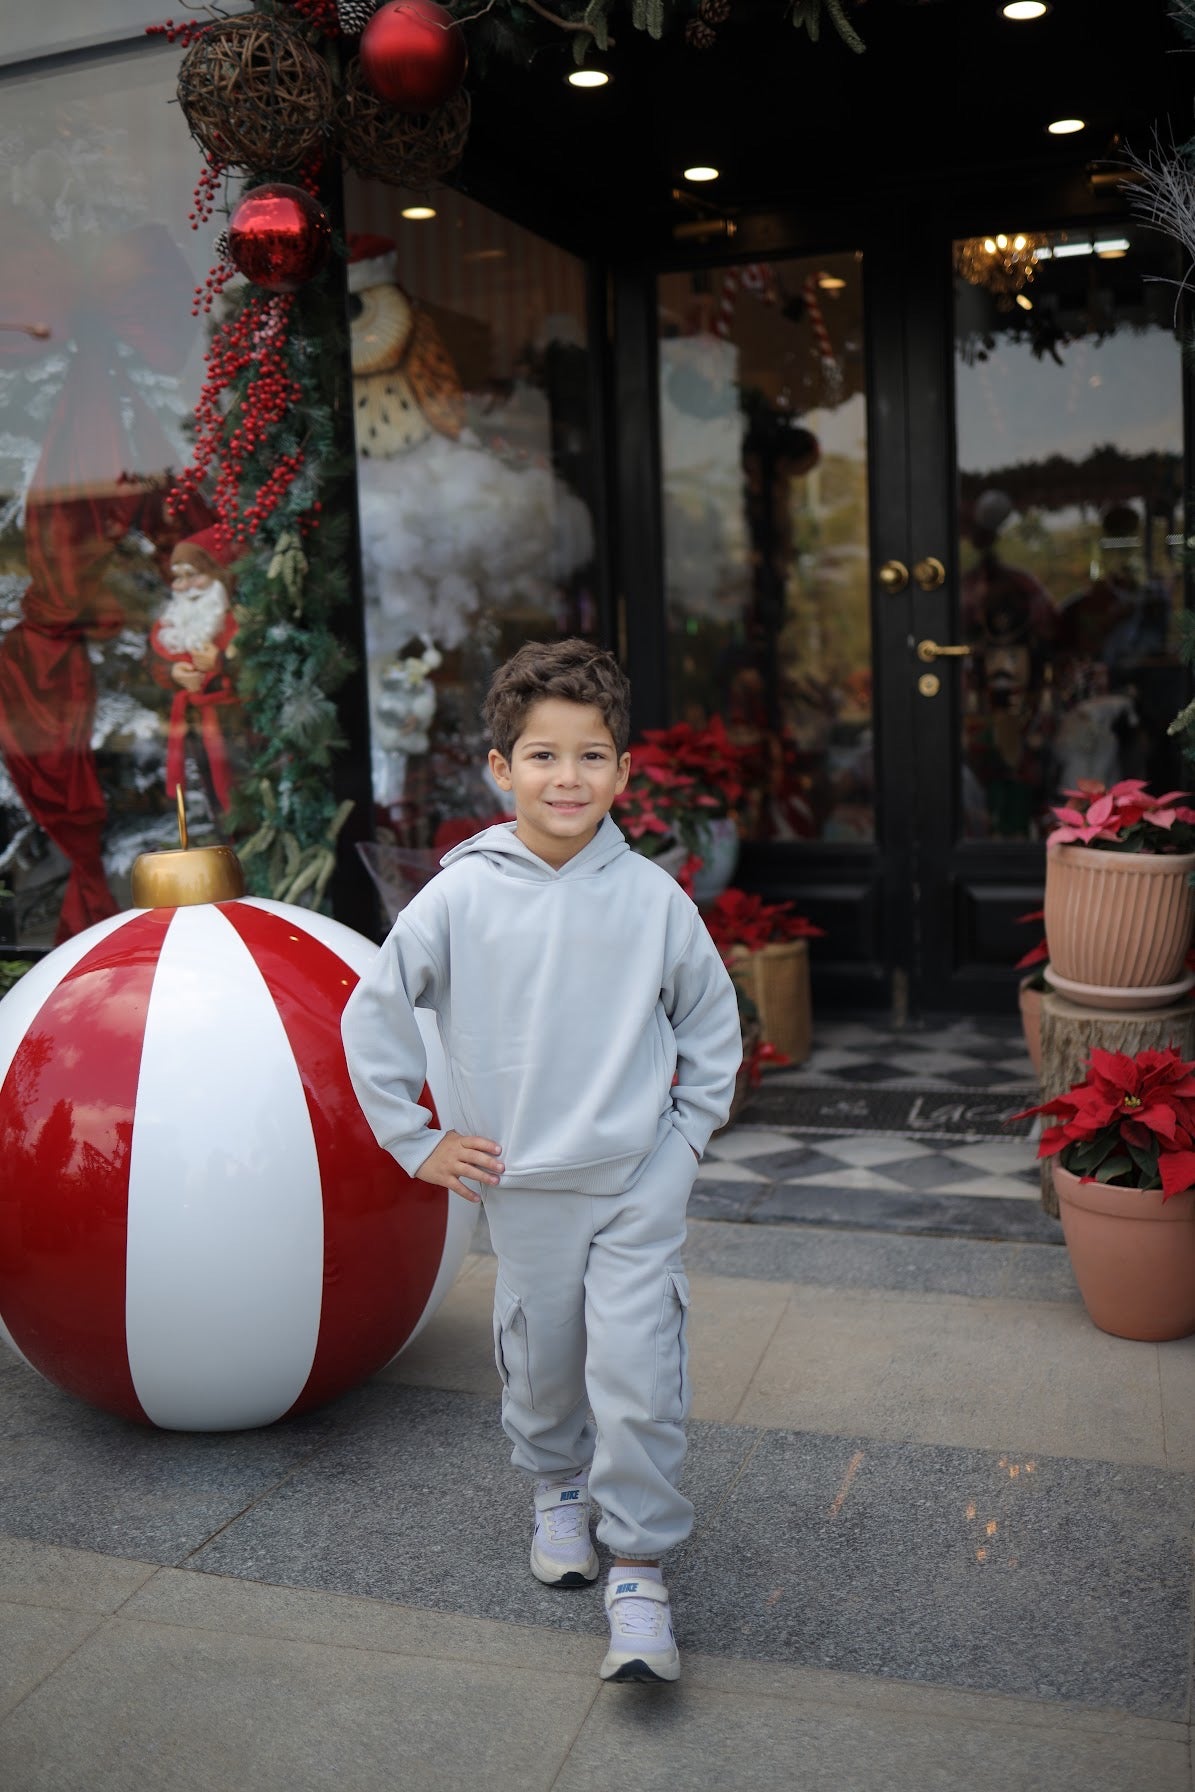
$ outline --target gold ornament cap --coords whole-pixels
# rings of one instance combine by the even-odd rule
[[[188,848],[183,792],[180,784],[177,791],[177,803],[180,849],[156,851],[139,855],[132,868],[131,885],[132,906],[136,908],[177,907],[224,901],[244,896],[246,887],[242,867],[234,851],[225,845]]]

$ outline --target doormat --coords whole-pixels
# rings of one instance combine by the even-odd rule
[[[1036,1085],[1002,1088],[998,1094],[980,1095],[967,1091],[824,1088],[761,1087],[753,1091],[739,1118],[738,1125],[777,1126],[800,1131],[844,1135],[854,1132],[956,1140],[1014,1139],[1029,1136],[1033,1119],[1011,1121],[1009,1117],[1041,1100]]]

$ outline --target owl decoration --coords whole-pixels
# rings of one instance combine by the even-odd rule
[[[364,459],[388,459],[416,447],[434,433],[452,440],[459,439],[466,416],[461,379],[431,315],[412,300],[397,282],[396,256],[387,238],[356,235],[350,239],[349,288],[352,298],[351,351],[357,454]]]

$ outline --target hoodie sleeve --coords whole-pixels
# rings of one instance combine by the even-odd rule
[[[676,1126],[699,1157],[704,1152],[711,1133],[726,1122],[730,1109],[736,1078],[742,1059],[742,1038],[736,989],[698,913],[693,909],[685,942],[668,972],[661,996],[677,1046],[677,1081],[672,1090]]]
[[[447,979],[435,951],[402,916],[381,947],[377,958],[355,987],[343,1011],[341,1029],[350,1078],[360,1106],[379,1144],[393,1155],[412,1177],[446,1134],[431,1125],[431,1112],[419,1103],[426,1081],[426,1054],[414,1010],[417,1005],[436,1009],[447,988]]]

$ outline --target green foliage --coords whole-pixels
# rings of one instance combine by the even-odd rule
[[[30,961],[24,960],[0,960],[0,997],[6,994],[14,985],[31,967]]]
[[[337,804],[329,773],[336,751],[343,746],[333,697],[354,662],[332,627],[337,611],[348,601],[348,522],[320,505],[330,483],[348,473],[348,462],[336,452],[334,419],[336,370],[347,357],[342,316],[329,278],[310,282],[295,296],[285,346],[287,369],[302,388],[303,400],[247,461],[240,496],[242,510],[253,500],[283,455],[302,454],[303,466],[275,509],[259,526],[252,552],[237,565],[237,686],[254,743],[251,763],[234,796],[231,821],[238,836],[248,838],[237,848],[253,893],[320,906],[334,866],[336,838],[350,807]],[[230,395],[226,428],[233,429],[252,400],[252,368]]]

